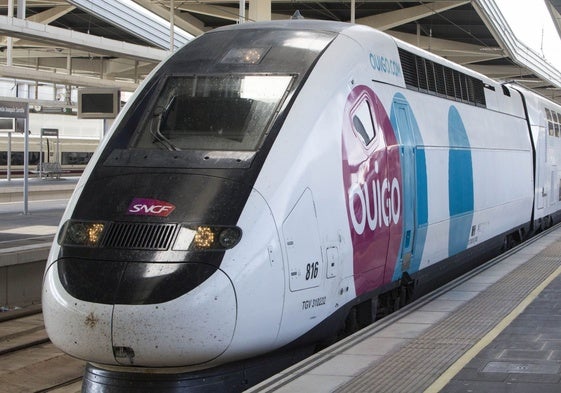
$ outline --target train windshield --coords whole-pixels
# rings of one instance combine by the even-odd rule
[[[254,151],[258,149],[283,99],[289,90],[294,77],[290,75],[229,74],[231,75],[178,76],[174,75],[166,78],[155,102],[146,113],[146,118],[133,146],[142,149],[161,149],[173,151],[185,150],[242,151]]]

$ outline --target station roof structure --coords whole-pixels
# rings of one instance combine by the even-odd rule
[[[217,27],[244,21],[287,19],[298,10],[305,18],[342,21],[352,21],[373,27],[498,80],[514,80],[523,85],[561,103],[561,70],[557,69],[541,56],[524,45],[516,38],[493,0],[434,0],[430,1],[332,0],[101,0],[0,0],[0,63],[0,77],[76,86],[115,87],[125,91],[133,91],[153,67],[168,55],[171,48],[177,48],[196,36]],[[561,0],[544,0],[561,36]],[[9,3],[14,3],[13,16],[9,9]],[[175,27],[170,34],[170,19]]]

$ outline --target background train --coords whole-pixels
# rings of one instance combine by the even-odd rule
[[[48,113],[37,113],[30,110],[29,119],[29,170],[36,170],[40,160],[41,149],[43,162],[58,162],[65,173],[78,175],[82,173],[86,165],[89,161],[103,136],[103,120],[77,119],[75,114],[71,115]],[[24,135],[19,132],[13,132],[11,138],[11,176],[16,177],[21,177],[23,173],[24,146]],[[7,174],[8,133],[0,130],[0,179],[5,179]],[[46,137],[40,138],[41,128],[57,129],[59,131],[58,150],[57,149],[57,137]]]
[[[43,293],[44,322],[52,342],[67,353],[90,362],[84,381],[84,390],[150,390],[158,380],[163,390],[183,389],[240,390],[264,377],[261,361],[257,366],[248,359],[325,342],[371,322],[378,314],[389,312],[558,220],[560,211],[561,107],[516,85],[497,82],[372,29],[349,24],[313,21],[290,21],[239,25],[214,30],[194,40],[158,67],[128,103],[86,169],[64,215],[46,266]]]

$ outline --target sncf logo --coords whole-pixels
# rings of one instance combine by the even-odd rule
[[[131,202],[126,213],[132,215],[136,215],[155,216],[166,217],[175,209],[175,205],[167,202],[153,199],[141,198],[134,198]]]

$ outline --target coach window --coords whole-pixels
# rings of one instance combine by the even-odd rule
[[[560,124],[560,120],[557,113],[553,111],[552,110],[553,121],[555,133],[556,138],[557,137],[559,137],[560,133],[559,126],[560,128],[559,122]]]
[[[369,145],[376,135],[374,127],[370,105],[367,99],[363,99],[360,103],[356,108],[354,112],[352,117],[353,127],[355,131],[361,138],[365,146]]]
[[[550,110],[546,108],[545,109],[547,119],[548,127],[548,132],[549,136],[553,136],[554,134],[554,128],[552,115]]]

